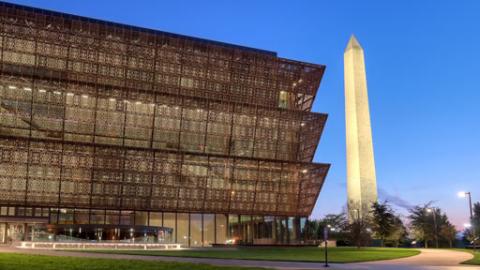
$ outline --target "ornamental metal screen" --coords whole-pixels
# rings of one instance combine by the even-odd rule
[[[184,36],[4,3],[0,3],[0,42],[1,46],[0,105],[0,204],[9,205],[169,211],[303,216],[310,215],[330,165],[311,163],[327,117],[310,111],[324,71],[324,66],[282,59],[272,52]]]

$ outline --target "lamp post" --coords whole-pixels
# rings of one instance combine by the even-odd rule
[[[470,224],[474,224],[473,215],[473,209],[472,205],[471,194],[470,192],[462,191],[460,192],[458,192],[458,196],[462,198],[464,198],[468,197],[468,201],[470,214]],[[472,226],[472,225],[468,228],[472,227],[473,233],[473,250],[475,253],[476,249],[476,230],[475,226]]]
[[[427,212],[432,213],[433,217],[434,225],[434,231],[435,245],[437,249],[439,247],[438,238],[437,226],[436,215],[436,208],[434,207],[432,208],[427,208]]]
[[[329,267],[328,260],[328,232],[331,227],[331,225],[326,225],[328,226],[324,227],[324,267]]]
[[[473,211],[471,198],[471,194],[470,192],[460,191],[462,192],[458,192],[458,196],[462,198],[464,198],[468,197],[468,201],[470,214],[470,218],[473,219]]]

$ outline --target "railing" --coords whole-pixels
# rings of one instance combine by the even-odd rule
[[[18,247],[19,248],[26,248],[57,249],[132,249],[155,250],[159,249],[162,250],[168,250],[181,249],[181,244],[170,244],[148,243],[132,243],[112,242],[106,243],[84,242],[38,242],[22,241]]]

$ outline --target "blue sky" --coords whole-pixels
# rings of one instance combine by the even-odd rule
[[[403,0],[381,1],[284,1],[280,0],[214,1],[95,0],[70,1],[52,0],[20,0],[11,2],[161,30],[275,51],[282,57],[327,65],[327,70],[314,105],[314,111],[329,113],[329,119],[315,157],[315,161],[332,163],[332,167],[313,213],[314,218],[329,213],[338,212],[344,207],[346,199],[345,168],[345,140],[343,86],[343,51],[350,35],[355,34],[365,50],[378,184],[381,199],[389,199],[402,213],[405,206],[432,201],[447,212],[459,227],[468,219],[467,202],[456,197],[457,190],[470,190],[476,202],[480,199],[480,1]]]

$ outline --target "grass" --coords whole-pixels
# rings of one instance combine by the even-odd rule
[[[249,248],[245,248],[189,250],[173,251],[145,251],[135,250],[131,251],[121,250],[96,250],[91,252],[123,254],[139,255],[160,256],[172,256],[184,257],[207,258],[236,259],[270,260],[283,261],[324,262],[324,249],[315,247],[287,247],[281,248],[261,247]],[[391,248],[345,248],[329,248],[328,253],[330,262],[343,263],[358,262],[393,259],[407,257],[417,255],[420,251],[413,249]]]
[[[474,258],[470,260],[463,262],[462,263],[462,264],[475,265],[480,265],[480,251],[474,252],[472,251],[474,250],[462,249],[457,249],[455,250],[466,252],[468,252],[474,255]]]
[[[86,269],[91,270],[165,270],[218,270],[222,269],[231,270],[260,270],[265,268],[226,267],[224,266],[214,266],[201,264],[166,262],[154,261],[127,260],[115,259],[96,259],[88,258],[66,257],[35,255],[30,255],[10,253],[0,253],[0,270],[23,270],[27,269],[44,270],[82,270]]]

